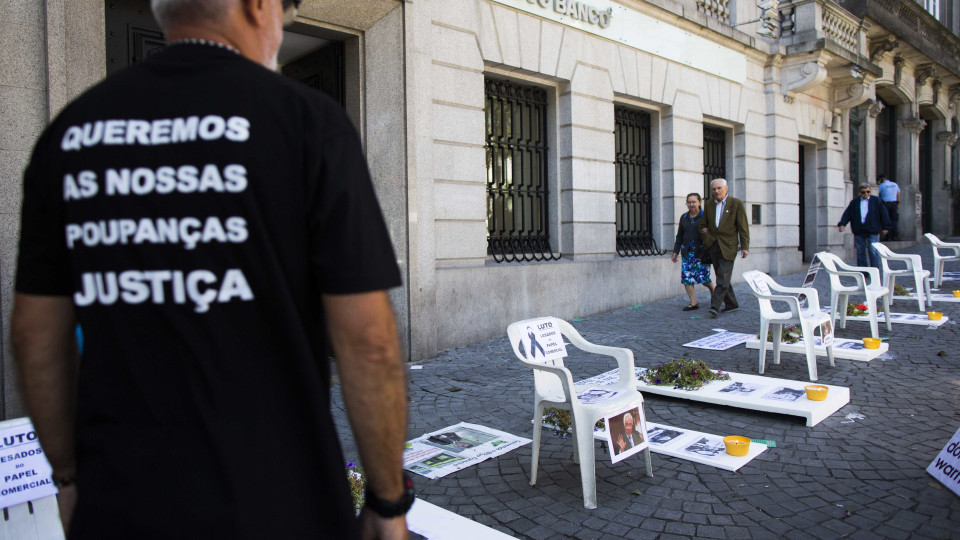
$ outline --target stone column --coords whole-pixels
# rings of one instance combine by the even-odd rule
[[[672,248],[679,216],[685,207],[685,197],[687,193],[703,192],[703,118],[700,104],[698,98],[678,90],[673,105],[663,111],[661,122],[662,132],[661,144],[662,198],[662,227],[663,233],[660,245],[668,249]]]
[[[932,233],[940,236],[949,236],[952,231],[952,193],[950,180],[951,174],[951,156],[953,148],[957,142],[958,136],[949,131],[949,119],[935,121],[928,129],[934,129],[936,133],[933,144],[933,164],[931,172],[933,179],[931,193],[933,197],[931,208],[932,212]]]
[[[896,130],[897,140],[897,155],[896,178],[901,188],[900,218],[898,224],[900,237],[904,240],[919,240],[922,230],[918,223],[922,210],[922,206],[919,196],[919,135],[928,123],[918,116],[915,104],[910,103],[896,108],[900,115]]]

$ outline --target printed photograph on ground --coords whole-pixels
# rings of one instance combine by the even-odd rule
[[[766,399],[781,401],[787,401],[792,402],[797,400],[801,397],[805,395],[805,391],[802,389],[796,389],[785,387],[780,387],[763,397]]]
[[[459,453],[479,445],[492,441],[498,437],[496,435],[468,428],[461,427],[450,431],[434,434],[424,440],[426,444],[454,452]]]
[[[684,448],[684,452],[709,457],[716,457],[725,451],[725,446],[721,438],[702,437],[688,446]]]
[[[679,437],[685,434],[685,432],[677,430],[667,429],[659,427],[648,429],[648,439],[651,444],[663,445],[675,440]]]
[[[747,396],[752,395],[757,391],[767,387],[751,383],[735,382],[719,390],[720,393],[727,393],[733,395]]]

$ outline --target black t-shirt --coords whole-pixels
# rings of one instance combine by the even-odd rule
[[[321,295],[366,292],[400,285],[399,271],[355,130],[339,107],[319,93],[223,49],[201,45],[175,45],[104,81],[71,104],[42,134],[25,177],[17,292],[42,295],[73,295],[84,335],[77,418],[79,504],[71,537],[175,538],[179,537],[275,538],[344,538],[356,534],[343,461],[329,409],[329,368],[323,350]]]

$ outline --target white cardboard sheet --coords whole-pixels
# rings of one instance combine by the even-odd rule
[[[683,344],[684,347],[712,350],[727,350],[745,342],[755,335],[725,331],[720,331],[706,337],[690,342]]]
[[[861,340],[842,338],[834,338],[834,359],[845,359],[861,361],[869,361],[888,351],[889,345],[883,341],[878,349],[866,349]],[[805,354],[803,340],[793,344],[781,343],[781,353]],[[815,352],[818,357],[827,357],[826,347],[822,346],[820,338],[815,338]],[[754,336],[745,343],[746,349],[759,349],[759,340]],[[768,340],[766,344],[766,349],[771,352],[774,344]]]
[[[907,324],[914,325],[939,327],[948,321],[949,317],[944,314],[940,320],[930,320],[925,313],[908,313],[890,312],[891,323]],[[866,322],[870,322],[869,316],[847,316],[846,321]],[[878,323],[886,323],[885,313],[881,310],[877,315]],[[829,308],[824,308],[824,311],[829,312]],[[841,321],[838,315],[837,322]]]
[[[927,299],[928,302],[937,302],[960,303],[960,297],[956,297],[952,294],[936,293],[931,293]],[[894,296],[893,298],[897,300],[911,301],[916,302],[918,297],[913,293],[908,296]]]
[[[39,443],[36,433],[28,417],[4,422],[0,425],[0,508],[5,508],[56,494],[57,490],[51,480],[52,470]]]
[[[406,516],[408,529],[430,540],[505,540],[514,538],[510,536],[418,498],[415,502]]]
[[[653,452],[716,467],[724,470],[735,471],[748,463],[768,448],[765,444],[751,443],[747,455],[740,457],[732,456],[726,453],[723,441],[724,435],[716,435],[647,421],[646,425],[649,448]],[[595,439],[607,441],[605,432],[599,431],[594,434]]]
[[[638,389],[641,393],[654,394],[714,404],[803,417],[808,427],[814,426],[837,411],[850,401],[850,390],[845,387],[826,385],[828,389],[828,398],[823,401],[810,401],[805,396],[804,387],[809,384],[821,384],[762,376],[731,372],[725,372],[731,376],[730,380],[711,381],[699,390],[692,391],[676,389],[670,386],[649,385],[638,379]],[[783,400],[784,389],[792,390],[797,399]]]
[[[403,468],[431,479],[440,478],[490,458],[498,456],[531,442],[531,440],[480,425],[462,422],[422,436],[408,442],[403,455]]]

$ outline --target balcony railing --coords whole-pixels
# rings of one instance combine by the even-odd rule
[[[781,2],[779,9],[781,17],[781,37],[789,45],[799,45],[824,39],[833,43],[840,49],[849,53],[855,58],[866,53],[866,40],[865,31],[859,19],[832,1],[824,0],[790,0]]]
[[[710,17],[717,19],[722,22],[728,24],[730,23],[730,11],[728,5],[730,0],[696,0],[697,8],[698,11]]]

